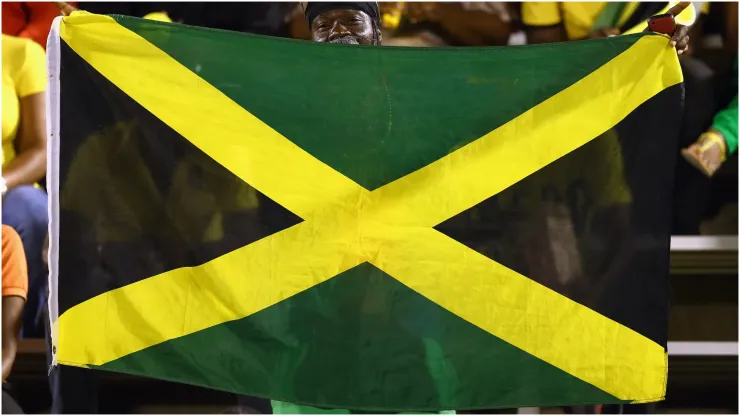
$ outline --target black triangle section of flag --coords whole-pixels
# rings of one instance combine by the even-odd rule
[[[681,101],[683,86],[677,85],[666,89],[644,103],[609,131],[494,196],[436,226],[437,230],[513,270],[640,333],[665,347],[667,342],[668,278],[670,233],[670,207],[678,123],[675,117],[664,115],[661,110],[669,103]]]
[[[61,41],[61,136],[63,144],[60,156],[60,244],[59,279],[77,279],[79,284],[59,285],[60,314],[75,305],[100,294],[177,268],[201,265],[213,259],[301,222],[300,218],[238,178],[141,106],[93,68]]]

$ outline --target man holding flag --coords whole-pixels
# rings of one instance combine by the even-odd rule
[[[483,387],[489,393],[477,393],[479,397],[487,394],[482,404],[515,405],[523,402],[559,400],[561,403],[589,402],[584,397],[596,397],[590,403],[603,403],[602,398],[607,394],[599,391],[598,394],[590,390],[579,397],[577,392],[585,389],[595,389],[594,383],[602,383],[603,391],[613,393],[612,399],[616,401],[616,398],[640,398],[647,394],[656,394],[643,397],[651,400],[659,399],[659,392],[655,391],[660,379],[656,374],[660,372],[664,363],[660,341],[652,341],[649,337],[620,328],[628,327],[613,321],[606,323],[604,316],[599,315],[599,311],[587,310],[588,306],[578,306],[576,301],[565,300],[553,291],[548,291],[542,285],[499,267],[495,273],[490,271],[495,266],[495,260],[483,258],[468,250],[464,256],[433,261],[423,259],[436,252],[431,250],[425,253],[398,246],[399,252],[395,257],[380,257],[391,254],[374,245],[361,247],[363,256],[374,253],[381,258],[381,262],[375,258],[365,261],[365,257],[359,257],[358,264],[343,270],[327,265],[329,272],[323,276],[318,268],[326,264],[325,258],[338,253],[351,259],[349,261],[340,258],[340,266],[353,265],[355,251],[344,252],[345,234],[338,234],[337,240],[330,240],[329,255],[316,255],[308,260],[286,251],[279,251],[278,244],[282,244],[280,238],[286,234],[273,233],[257,243],[247,242],[239,249],[228,252],[217,260],[203,262],[203,264],[185,264],[188,267],[172,267],[167,272],[142,275],[142,279],[135,282],[120,280],[130,278],[131,274],[126,269],[125,263],[117,266],[122,271],[116,274],[107,275],[113,280],[120,279],[115,282],[115,288],[109,290],[106,287],[104,293],[91,294],[83,299],[75,299],[67,303],[66,308],[56,321],[67,342],[57,349],[57,358],[60,363],[92,365],[150,375],[160,370],[159,377],[194,382],[192,377],[203,377],[197,380],[200,385],[213,386],[231,391],[252,392],[260,393],[263,397],[278,397],[302,403],[313,403],[322,408],[288,404],[284,402],[274,402],[275,413],[312,413],[312,412],[326,412],[326,407],[357,407],[366,409],[384,408],[391,411],[408,407],[409,409],[476,408],[475,393],[468,393]],[[261,156],[260,151],[254,149],[262,143],[276,143],[274,147],[262,150],[264,154],[270,154],[280,144],[290,141],[282,136],[279,140],[273,137],[278,128],[259,128],[263,122],[251,117],[261,110],[257,106],[259,102],[250,102],[261,97],[254,87],[245,87],[270,71],[252,66],[262,61],[250,56],[250,62],[241,62],[239,83],[217,82],[216,78],[208,79],[209,76],[217,77],[224,74],[200,72],[200,63],[211,57],[197,56],[197,66],[193,62],[187,62],[193,55],[187,52],[175,58],[179,51],[173,48],[168,55],[163,51],[175,43],[169,43],[170,37],[145,39],[141,34],[151,34],[151,31],[141,30],[140,34],[136,25],[150,25],[142,21],[120,20],[131,27],[125,28],[112,17],[91,16],[101,21],[100,29],[110,31],[105,33],[117,33],[124,36],[111,40],[113,42],[123,41],[128,43],[129,51],[148,50],[151,54],[141,56],[158,56],[158,61],[150,60],[141,64],[148,64],[151,71],[149,77],[137,78],[136,81],[121,75],[120,66],[113,61],[99,61],[96,53],[88,54],[100,46],[99,43],[89,43],[87,28],[75,27],[74,17],[67,22],[66,38],[62,37],[65,45],[71,45],[65,58],[68,62],[76,62],[80,68],[87,68],[87,65],[98,65],[101,73],[106,73],[106,79],[98,79],[101,90],[117,93],[115,101],[131,100],[131,94],[138,96],[138,104],[132,104],[125,109],[131,112],[125,115],[139,120],[147,132],[154,132],[157,125],[170,136],[157,136],[159,143],[172,139],[173,143],[198,143],[193,146],[197,150],[208,146],[221,146],[226,140],[233,140],[227,153],[219,153],[222,157],[230,154],[239,154],[239,164],[249,166],[244,175],[251,175],[259,168],[272,168],[269,163],[255,164],[248,158]],[[501,299],[497,289],[500,276],[508,276],[510,279],[501,286],[513,286],[511,293],[540,293],[541,299],[560,303],[559,313],[579,307],[580,314],[592,321],[594,327],[618,328],[617,334],[637,346],[638,350],[649,350],[652,364],[657,370],[650,375],[652,382],[643,384],[650,385],[650,389],[635,391],[625,389],[624,385],[608,377],[604,380],[594,378],[594,372],[578,372],[582,366],[574,361],[545,349],[542,342],[536,345],[527,341],[530,339],[524,329],[520,329],[512,315],[506,315],[506,307],[486,315],[485,310],[469,319],[459,319],[470,310],[459,302],[460,297],[440,297],[440,286],[447,277],[467,278],[471,284],[479,284],[478,296],[483,292],[488,298],[484,301],[480,297],[475,299],[484,310],[491,296],[498,296],[498,305],[511,303],[510,299]],[[448,165],[438,163],[440,159],[452,163],[460,160],[455,158],[471,157],[466,161],[482,161],[491,155],[501,154],[496,152],[498,148],[506,150],[506,141],[515,141],[517,135],[505,130],[506,134],[500,142],[502,144],[492,151],[468,152],[477,146],[489,146],[488,135],[481,136],[468,128],[476,123],[491,124],[484,126],[489,131],[495,132],[517,114],[505,114],[497,127],[489,112],[476,115],[478,117],[463,127],[465,132],[452,135],[456,141],[454,144],[443,140],[444,137],[434,137],[443,153],[427,155],[423,165],[403,167],[406,170],[384,178],[370,176],[383,170],[376,165],[372,165],[373,159],[364,160],[366,167],[360,166],[359,174],[352,170],[353,167],[344,165],[341,167],[357,175],[350,180],[340,179],[343,192],[361,192],[361,195],[379,195],[392,198],[396,195],[413,194],[419,188],[407,189],[404,192],[392,192],[393,188],[388,193],[375,192],[383,187],[396,183],[414,183],[408,181],[425,177],[415,173],[421,171],[426,164],[437,163],[443,169]],[[381,45],[381,36],[377,3],[307,3],[304,8],[314,41],[349,45]],[[180,107],[170,105],[161,106],[161,102],[152,97],[157,96],[140,85],[159,82],[176,92],[181,86],[199,84],[199,93],[211,91],[212,95],[205,97],[224,107],[211,106],[210,108],[225,108],[238,116],[231,119],[250,120],[248,129],[230,128],[221,136],[208,132],[210,135],[202,135],[205,130],[194,130],[186,142],[174,133],[176,129],[170,125],[192,126],[184,123],[181,110],[192,110],[194,114],[209,114],[200,108],[198,100],[186,102]],[[672,79],[660,84],[656,93],[673,88],[669,92],[673,95],[663,95],[662,97],[677,106],[676,94],[680,86],[680,74],[672,51],[664,49],[667,40],[650,35],[646,41],[635,46],[626,46],[629,56],[648,61],[657,55],[661,59],[655,65],[662,65],[670,69]],[[316,207],[299,199],[292,199],[297,191],[284,192],[279,187],[287,185],[290,180],[271,171],[260,176],[244,178],[244,182],[252,184],[251,180],[258,181],[254,188],[273,192],[275,198],[283,198],[277,202],[286,206],[293,205],[302,213],[302,218],[307,221],[314,219]],[[502,358],[517,355],[513,362],[530,365],[526,376],[511,383],[508,380],[500,381],[497,386],[499,393],[492,395],[488,387],[475,382],[475,375],[480,374],[479,365],[489,365],[491,361],[502,365],[508,364],[507,360]],[[401,223],[407,227],[402,231],[413,235],[416,229],[426,229],[428,233],[448,245],[439,246],[446,250],[460,249],[460,245],[439,234],[430,224],[445,221],[480,202],[480,200],[459,202],[457,212],[428,213],[427,216],[432,219],[425,219],[423,226],[409,226],[402,221],[413,221],[408,218],[381,218],[380,224],[391,229]],[[630,72],[625,60],[609,60],[610,66],[605,70],[586,71],[585,74],[577,74],[576,79],[586,79],[590,71],[597,74],[589,78],[590,85],[606,85],[597,97],[617,97],[617,87],[603,81],[617,76],[631,74],[626,78],[630,85],[638,83],[645,71],[642,69]],[[463,335],[455,336],[458,327],[459,331],[480,331],[482,327],[491,322],[485,321],[493,315],[504,317],[497,324],[500,332],[475,333],[475,336],[485,337],[485,343],[481,342],[479,352],[487,355],[492,349],[485,345],[496,342],[496,354],[484,363],[471,362],[469,346],[464,344],[473,337]],[[388,88],[396,87],[399,95],[420,92],[419,90],[402,90],[408,84],[409,71],[401,66],[390,68],[395,70],[397,83],[394,85],[390,82],[386,85],[383,77],[374,92],[377,93],[368,99],[376,100],[367,105],[368,108],[377,109],[386,116],[386,96],[392,96],[387,92]],[[125,299],[128,310],[121,304],[109,303],[117,314],[114,320],[105,322],[106,326],[101,330],[106,333],[94,341],[88,332],[73,332],[81,328],[75,322],[84,322],[94,329],[105,314],[83,313],[101,307],[108,308],[100,303],[100,299]],[[286,68],[274,59],[287,56],[294,57],[294,53],[303,53],[305,51],[322,51],[333,60],[326,61],[347,64],[347,56],[351,53],[366,52],[365,48],[318,48],[299,44],[304,49],[290,51],[291,53],[270,55],[266,58],[273,68]],[[634,96],[631,102],[635,108],[615,108],[613,120],[606,117],[603,122],[589,131],[588,134],[594,133],[583,140],[587,143],[611,128],[629,113],[640,111],[636,104],[652,99],[653,96]],[[268,262],[258,267],[269,267],[267,272],[258,270],[256,265],[253,268],[243,266],[261,258],[260,256],[245,256],[241,262],[225,263],[229,258],[257,247],[262,247],[261,243],[276,241],[274,246],[268,247],[270,255]],[[539,325],[545,331],[542,340],[565,339],[557,335],[557,331],[570,330],[547,321],[549,318],[543,314],[528,314],[519,318],[533,322],[538,320],[548,323]],[[564,91],[562,96],[570,97],[570,102],[574,106],[581,105],[571,96],[581,97],[588,94],[579,89],[570,88],[573,83],[567,80],[564,74],[557,80],[558,88],[548,93],[541,101]],[[279,118],[271,119],[273,124],[282,120],[294,121],[294,117],[306,115],[287,112],[284,108],[292,103],[284,101],[283,105],[272,105],[261,116],[261,120],[267,120],[271,114],[282,111]],[[467,108],[470,111],[480,110],[480,97],[476,100],[470,98],[483,87],[471,85],[466,81],[448,84],[459,89],[466,89],[468,99],[463,103],[474,104]],[[230,337],[215,343],[213,338],[208,338],[208,348],[202,349],[198,353],[185,353],[189,348],[200,348],[199,338],[207,336],[206,331],[223,330]],[[688,41],[687,28],[679,25],[673,34],[670,45],[683,52]],[[137,296],[148,296],[152,293],[164,293],[150,290],[154,285],[161,285],[160,290],[166,286],[167,296],[157,295],[168,299],[169,303],[160,302],[134,302]],[[423,310],[419,305],[425,305],[444,315],[455,314],[452,308],[458,311],[456,316],[448,316],[447,326],[435,325],[434,318],[419,312]],[[415,123],[407,131],[416,134],[418,143],[430,138],[417,132],[420,131],[419,120],[425,120],[425,114],[411,112],[407,123]],[[481,79],[485,81],[485,76],[490,76],[490,71],[495,70],[497,63],[485,56],[476,56],[470,62],[481,63]],[[553,378],[566,376],[568,381],[578,386],[571,388],[561,383],[543,383],[549,385],[547,389],[540,388],[540,375],[549,371]],[[332,82],[344,75],[342,72],[336,72],[336,67],[322,67],[323,63],[309,53],[304,56],[315,67],[333,75]],[[540,107],[541,115],[546,113],[549,118],[545,118],[548,126],[560,123],[566,115],[558,110]],[[312,285],[303,290],[281,286],[283,277],[299,279],[308,277],[302,281],[310,281]],[[303,142],[303,146],[326,146],[328,141],[346,138],[346,135],[336,133],[333,137],[319,135],[318,139]],[[435,110],[426,112],[433,117],[441,116],[443,111],[440,110],[449,101],[449,96],[432,96],[435,107],[429,107]],[[320,284],[323,277],[327,280],[353,269],[366,274],[360,274],[358,279],[335,279],[330,282],[336,286]],[[509,375],[518,378],[523,373],[512,367],[504,369],[511,373],[490,369],[484,373],[493,378]],[[302,149],[300,145],[290,144],[280,148],[283,155],[305,158],[307,154],[296,151]],[[475,178],[486,178],[481,181],[470,177],[461,182],[464,185],[485,185],[485,182],[497,180],[496,175],[477,175]],[[215,303],[210,303],[208,298],[200,306],[191,308],[187,317],[182,314],[180,308],[194,305],[193,300],[204,294],[211,296]],[[634,364],[644,358],[633,356],[624,358],[634,371],[634,374],[624,374],[624,371],[616,376],[635,377],[641,371],[639,365]],[[444,270],[434,273],[411,274],[417,266],[432,265],[432,266],[444,265]],[[308,265],[310,272],[287,272],[281,276],[280,269],[291,260],[296,263],[296,269]],[[164,81],[168,77],[158,76],[167,69],[163,65],[170,65],[169,68],[182,80],[179,84],[169,84]],[[398,356],[404,360],[398,367],[388,371],[388,364],[397,357],[389,355],[388,351],[394,352],[394,343],[399,341]],[[379,381],[392,376],[401,381],[400,385],[407,387],[400,391],[381,384]],[[329,125],[334,114],[324,117],[326,113],[303,118],[307,125],[317,120]],[[75,71],[70,65],[65,80],[73,80],[75,76],[101,76],[92,73],[93,71]],[[155,355],[146,356],[146,354],[159,354],[163,349],[178,343],[176,347],[178,352],[165,355],[167,359],[152,359]],[[370,231],[372,222],[360,223],[362,231],[370,234],[369,237],[360,236],[360,243],[376,238]],[[549,363],[542,355],[553,358],[569,370],[542,367]],[[194,39],[208,43],[209,36],[230,36],[228,33],[200,33]],[[468,375],[466,388],[449,387],[447,383],[456,384],[458,376]],[[299,235],[282,246],[282,250],[291,249],[292,247],[302,247]],[[251,93],[231,100],[244,100],[237,105],[233,101],[223,99],[227,94],[239,94],[241,91],[249,91]],[[243,304],[250,302],[262,302],[265,298],[275,302],[247,312],[253,306]],[[619,366],[590,362],[587,368],[600,368],[611,371]],[[359,285],[369,285],[369,286],[352,286],[345,293],[338,290],[344,282],[358,282]],[[167,31],[171,30],[177,35],[175,31],[196,31],[187,27],[157,26]],[[134,340],[131,342],[118,342],[116,348],[110,348],[107,344],[117,337]],[[437,83],[446,84],[448,72],[435,73]],[[264,39],[241,38],[246,48],[257,44],[252,42],[265,41]],[[363,68],[367,61],[365,56],[355,57],[355,68]],[[135,313],[146,325],[131,325],[130,315]],[[523,115],[533,106],[526,99],[519,104]],[[93,91],[92,94],[102,94],[103,97],[92,97],[101,102],[105,108],[106,100],[114,100],[103,93]],[[582,351],[592,352],[594,349],[582,350],[581,353],[574,353],[577,359],[589,360],[589,354]],[[422,61],[416,54],[416,68],[423,70],[425,64],[441,61]],[[185,292],[184,289],[192,277],[198,279],[193,288],[197,290]],[[525,120],[522,131],[543,128]],[[122,180],[130,179],[133,187],[141,185],[137,182],[138,178],[126,176],[129,172],[119,172],[125,177]],[[208,355],[234,345],[233,351],[225,351],[221,358]],[[358,146],[350,150],[364,156],[373,153]],[[119,56],[114,53],[110,59],[129,59],[128,56],[137,56],[121,52]],[[207,117],[218,119],[220,127],[226,126],[230,117]],[[494,195],[488,188],[472,188],[475,189],[485,189],[485,195],[480,190],[481,198],[489,198]],[[407,147],[413,151],[404,157],[414,162],[417,155],[411,145]],[[324,88],[332,86],[327,81],[320,78],[321,74],[314,74]],[[365,114],[345,114],[343,121],[357,120],[355,117]],[[440,178],[450,177],[452,170],[442,170],[437,175]],[[359,203],[350,214],[368,212],[362,210],[366,208]],[[354,377],[351,381],[358,384],[349,386],[342,382],[347,375]],[[249,50],[254,53],[268,53],[273,49],[255,48]],[[404,145],[414,138],[403,136],[395,142]],[[515,162],[498,173],[507,175],[509,170],[516,170]],[[305,223],[289,230],[288,233],[308,229]],[[480,276],[491,277],[489,285],[480,285]],[[259,359],[249,361],[250,354],[246,348],[253,348],[259,355],[251,355]],[[459,366],[446,365],[449,357],[457,358]],[[355,86],[348,82],[352,79],[339,80],[344,82],[342,91]],[[578,150],[583,143],[573,145],[573,149],[562,150],[566,154]],[[330,187],[328,197],[344,194]],[[330,164],[319,164],[314,159],[309,159],[319,170]],[[671,12],[680,13],[681,7],[686,7],[688,2],[674,7]],[[510,72],[499,75],[510,82],[514,78]],[[438,305],[443,305],[429,298],[438,295],[437,300],[448,302],[442,309]],[[200,368],[185,375],[191,377],[189,380],[178,371]],[[249,281],[244,279],[258,279],[255,285],[240,287]],[[67,258],[80,254],[73,249],[67,249]],[[189,320],[187,326],[173,323],[177,319]],[[407,109],[418,111],[420,107],[414,107],[407,98]],[[356,224],[351,223],[339,232],[351,231]],[[375,126],[377,120],[365,119],[362,123]],[[291,43],[272,44],[275,48],[288,45],[289,47],[297,46]],[[220,292],[232,287],[248,290],[228,290],[229,297]],[[378,361],[374,365],[367,364],[368,357],[375,357]],[[76,274],[67,269],[65,278],[75,278]],[[67,103],[75,102],[72,93],[65,96]],[[627,38],[624,45],[634,41],[636,44],[639,37]],[[210,151],[221,152],[225,147],[209,147]],[[85,134],[71,134],[66,137],[79,137],[83,141]],[[211,44],[220,47],[230,46],[228,42]],[[263,331],[264,338],[247,328]],[[597,345],[599,348],[612,348],[601,343],[583,345]],[[208,309],[212,304],[219,306],[215,313]],[[244,323],[247,326],[237,329],[229,326]],[[212,67],[224,67],[223,62],[216,61]],[[557,148],[558,142],[547,143],[547,147]],[[235,269],[215,269],[227,264],[228,267],[240,267]],[[159,313],[172,306],[174,313]],[[314,133],[311,128],[304,127],[304,134]],[[396,267],[386,273],[381,270],[382,267]],[[416,370],[412,384],[407,376]],[[520,156],[521,146],[518,149],[508,151]],[[386,400],[388,404],[383,408],[378,398]],[[527,88],[518,84],[512,92]],[[336,413],[351,413],[351,410],[334,410]],[[281,255],[278,263],[271,260],[277,254]],[[457,150],[468,144],[474,144],[458,153]],[[387,112],[390,113],[391,99],[388,97]],[[91,100],[84,103],[93,112]],[[145,308],[163,308],[152,313]],[[388,134],[391,133],[392,118],[388,123]],[[224,378],[208,378],[214,373],[216,376],[226,375]],[[211,85],[219,85],[223,90],[212,89]],[[580,46],[567,45],[563,47],[572,47],[575,52]],[[149,121],[146,117],[155,117],[159,122]],[[259,321],[250,321],[257,314],[261,314],[256,319],[264,319]],[[271,93],[269,97],[282,97],[281,94]],[[396,181],[404,176],[411,176],[411,179]],[[318,383],[315,378],[324,377],[323,383]],[[362,379],[355,374],[371,375]],[[566,67],[567,70],[577,72],[577,68]],[[285,296],[284,292],[294,290],[293,294]],[[375,342],[375,350],[366,346]],[[141,238],[149,238],[147,233],[141,233]],[[311,234],[311,238],[318,240],[318,234]],[[274,289],[279,295],[264,291]],[[471,319],[479,319],[478,324],[472,324]],[[95,130],[99,129],[98,124],[90,124]],[[491,164],[478,163],[477,168]],[[312,230],[319,230],[323,224],[319,224]],[[252,296],[246,300],[236,296]],[[175,221],[173,218],[163,218],[164,221]],[[316,358],[330,357],[322,362]],[[517,312],[517,308],[509,307],[508,310]],[[306,321],[306,317],[315,319],[314,322]],[[406,130],[394,130],[395,135]],[[161,177],[166,177],[167,165]],[[391,340],[387,345],[379,340]],[[237,84],[238,90],[228,89]],[[226,169],[236,170],[235,164]],[[369,49],[370,52],[389,52]],[[566,301],[571,309],[562,306]],[[416,400],[408,396],[416,393]],[[494,50],[492,52],[501,54],[504,51]],[[384,166],[388,171],[395,166]],[[276,310],[275,315],[264,315]],[[340,96],[328,97],[328,99],[338,99]],[[467,263],[459,259],[466,256]],[[348,302],[347,298],[361,302]],[[432,369],[432,364],[442,368]],[[212,138],[218,136],[220,140],[214,141]],[[309,245],[301,253],[309,251]],[[327,290],[327,292],[315,292],[315,290]],[[459,334],[470,334],[471,332],[458,332]],[[235,366],[236,360],[244,360]],[[417,241],[415,246],[426,242]],[[534,60],[527,61],[531,67]],[[528,94],[519,93],[527,99]],[[287,76],[280,79],[295,79]],[[136,332],[127,329],[136,327]],[[577,377],[567,372],[578,373]],[[336,178],[347,178],[338,174]],[[346,354],[341,357],[328,356]],[[603,65],[595,65],[596,68],[602,68]],[[486,273],[493,273],[495,276],[488,276]],[[497,338],[498,334],[507,338]],[[347,366],[356,372],[348,371]],[[378,67],[380,69],[389,69],[388,67]],[[348,160],[345,156],[340,162]],[[431,280],[433,276],[440,281]],[[522,174],[526,176],[536,172]],[[524,178],[513,179],[516,182]],[[300,139],[300,134],[293,132]],[[539,171],[544,165],[534,170]],[[410,314],[406,309],[413,309]],[[312,382],[306,383],[307,377]],[[659,47],[663,52],[657,53]],[[474,297],[475,293],[466,295]],[[141,335],[147,333],[146,339]],[[515,351],[512,346],[520,348]],[[516,388],[506,389],[512,385]],[[226,55],[215,55],[219,58]],[[446,186],[444,181],[439,185]],[[664,235],[659,236],[662,242]],[[419,285],[416,289],[413,282]],[[330,295],[344,295],[344,296],[325,296]],[[73,32],[80,36],[72,36]],[[652,100],[652,104],[660,103]],[[530,117],[530,121],[538,117]],[[292,134],[283,133],[287,137]],[[178,225],[186,225],[181,221]],[[369,293],[377,290],[377,294]],[[324,351],[316,351],[324,347]],[[648,75],[656,76],[647,71]],[[361,90],[366,84],[360,85]],[[222,384],[226,381],[231,385]],[[381,122],[381,127],[387,127]],[[186,135],[185,129],[180,129]],[[259,141],[249,141],[257,138]],[[316,184],[310,184],[318,189]],[[418,234],[420,237],[428,234]],[[391,302],[390,308],[386,302]],[[316,243],[317,247],[324,247]],[[380,202],[389,202],[379,199]],[[393,209],[386,210],[392,213]],[[307,106],[300,107],[305,110]],[[417,318],[422,315],[424,319]],[[643,106],[642,109],[651,107]],[[542,56],[537,58],[544,60]],[[168,376],[177,373],[176,376]]]

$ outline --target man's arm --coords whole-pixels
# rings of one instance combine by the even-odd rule
[[[21,296],[2,296],[2,380],[6,381],[11,371],[16,356],[19,339],[22,320],[22,314],[25,301]]]
[[[567,35],[563,26],[564,25],[555,25],[557,26],[545,27],[539,27],[527,26],[525,29],[527,44],[537,44],[561,42],[567,41]]]
[[[535,44],[568,41],[561,14],[560,4],[557,2],[526,2],[521,4],[521,14],[522,22],[525,26],[525,31],[528,44]]]
[[[443,28],[462,45],[473,46],[506,45],[510,34],[510,17],[506,8],[496,11],[470,10],[465,8],[462,3],[448,2],[435,3],[436,7],[436,19]]]
[[[737,150],[738,142],[738,99],[736,95],[730,105],[715,116],[711,129],[707,132],[701,135],[697,141],[692,144],[687,148],[682,150],[682,154],[685,159],[707,176],[712,177],[728,156],[732,154]]]

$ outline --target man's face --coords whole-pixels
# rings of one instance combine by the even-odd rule
[[[323,13],[316,17],[311,25],[312,39],[316,42],[321,42],[351,44],[365,44],[370,45],[375,43],[372,21],[369,15],[361,11],[353,10],[332,10]]]

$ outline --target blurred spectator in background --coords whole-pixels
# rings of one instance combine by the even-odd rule
[[[165,12],[173,21],[190,25],[264,35],[286,37],[290,36],[290,18],[298,3],[292,2],[84,2],[84,10],[92,13],[103,14],[118,14],[137,17],[143,17],[156,12]]]
[[[465,2],[383,2],[380,6],[386,38],[385,45],[390,46],[483,46],[506,45],[511,31],[512,10],[507,2],[483,2],[479,3]]]
[[[717,113],[714,117],[711,128],[700,136],[699,139],[682,152],[687,161],[707,176],[710,177],[715,173],[726,160],[728,155],[732,155],[736,152],[738,144],[738,100],[737,93],[728,106]],[[737,64],[736,64],[733,78],[737,79]]]
[[[523,2],[522,7],[522,21],[526,28],[527,43],[532,44],[599,38],[621,34],[643,23],[651,16],[661,13],[667,6],[667,2]],[[695,14],[694,8],[683,13]]]
[[[683,152],[684,157],[704,174],[710,177],[719,169],[725,160],[736,152],[738,144],[737,82],[738,72],[737,52],[738,48],[737,39],[737,24],[738,2],[732,2],[723,4],[717,4],[716,8],[722,8],[720,12],[724,18],[722,22],[722,47],[718,50],[727,57],[731,62],[732,69],[728,71],[720,67],[713,72],[727,72],[725,77],[719,76],[719,85],[704,87],[710,90],[725,90],[725,94],[718,94],[720,103],[714,103],[713,110],[717,111],[712,120],[711,128],[706,131]],[[707,61],[707,66],[712,68],[712,59],[705,59],[708,47],[704,50],[700,50],[698,58]],[[723,104],[731,97],[731,101],[727,105]]]
[[[679,138],[680,151],[686,160],[680,157],[676,165],[672,234],[677,235],[695,235],[702,234],[703,223],[710,222],[719,213],[722,217],[717,225],[710,226],[712,234],[734,234],[737,229],[737,208],[732,206],[737,200],[737,157],[732,157],[737,145],[737,2],[711,3],[703,25],[699,24],[701,30],[696,30],[689,55],[681,58],[686,94],[683,121]]]
[[[2,70],[3,74],[2,103],[2,178],[2,223],[13,227],[20,235],[27,255],[30,289],[27,308],[24,313],[23,336],[42,336],[43,328],[40,324],[41,312],[46,294],[47,281],[41,261],[41,248],[47,232],[48,217],[47,208],[47,194],[36,184],[44,177],[46,170],[46,110],[45,106],[46,76],[46,62],[44,49],[33,40],[2,34]]]
[[[677,164],[674,184],[673,235],[699,235],[702,221],[715,212],[726,202],[737,199],[737,192],[718,189],[723,183],[710,184],[706,176],[715,173],[736,148],[737,136],[737,102],[732,100],[737,96],[737,2],[719,3],[693,2],[676,14],[676,7],[666,10],[676,2],[523,2],[521,6],[521,16],[528,43],[544,43],[599,38],[641,31],[646,27],[646,21],[650,16],[668,11],[675,15],[685,41],[677,46],[684,76],[685,106],[678,147],[670,150],[677,153],[681,151],[689,163],[682,159]],[[718,27],[722,27],[724,43],[723,53],[732,59],[716,59],[717,50],[707,51],[704,47],[705,35]],[[736,174],[730,186],[737,187]],[[723,17],[711,21],[711,15]]]
[[[684,158],[677,160],[674,189],[673,235],[695,235],[702,234],[703,223],[710,222],[719,214],[719,223],[710,226],[712,234],[736,233],[737,208],[732,206],[737,200],[737,157],[732,157],[737,148],[737,88],[738,84],[737,61],[738,46],[737,41],[738,15],[737,2],[712,3],[700,31],[695,31],[690,54],[681,58],[686,93],[684,115],[679,140],[680,151]]]
[[[9,413],[14,414],[23,413],[11,395],[10,388],[6,382],[9,376],[15,360],[19,339],[24,305],[28,290],[28,279],[25,255],[20,237],[10,226],[2,225],[2,380],[3,384],[2,413]]]
[[[45,49],[48,35],[54,18],[59,15],[59,11],[56,5],[51,2],[2,2],[2,33],[8,35],[32,39]],[[76,2],[72,2],[71,5],[76,5]]]

